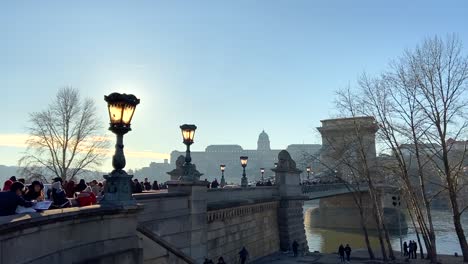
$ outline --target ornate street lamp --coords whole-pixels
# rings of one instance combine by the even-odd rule
[[[247,187],[248,185],[248,181],[246,175],[246,173],[245,169],[247,165],[248,157],[246,156],[241,156],[240,159],[241,165],[243,168],[243,172],[241,180],[241,187]]]
[[[222,173],[221,182],[220,184],[222,188],[223,187],[227,184],[226,183],[224,176],[225,167],[227,167],[223,164],[221,164],[220,167]]]
[[[277,168],[278,164],[279,163],[274,163],[274,167]]]
[[[261,181],[263,184],[264,180],[264,176],[265,168],[260,168],[261,176]]]
[[[307,168],[306,166],[307,176],[307,180],[309,181],[310,180],[310,176],[311,168],[309,165]]]
[[[182,180],[187,181],[198,181],[200,177],[202,174],[196,170],[196,166],[193,164],[191,164],[191,162],[190,145],[194,143],[194,139],[195,131],[198,128],[194,125],[185,124],[180,126],[181,132],[182,132],[183,142],[186,146],[186,149],[185,162],[183,166],[184,171],[184,175],[182,176]]]
[[[135,201],[132,196],[132,189],[130,183],[133,175],[129,175],[122,169],[126,166],[126,162],[123,150],[123,135],[131,130],[131,122],[136,106],[141,102],[134,95],[128,94],[113,93],[107,96],[104,96],[104,100],[107,102],[110,121],[110,125],[109,130],[116,134],[116,138],[115,153],[112,159],[112,163],[114,170],[108,175],[103,175],[106,180],[105,189],[105,196],[102,202],[106,204],[124,205],[129,204],[135,204]]]

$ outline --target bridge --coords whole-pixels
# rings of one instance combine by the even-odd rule
[[[240,188],[220,189],[207,189],[204,182],[171,181],[167,191],[149,192],[134,195],[138,205],[132,206],[108,207],[101,205],[46,211],[42,212],[0,217],[0,263],[34,264],[45,263],[115,263],[119,264],[142,263],[202,263],[205,257],[216,259],[221,256],[229,263],[236,263],[241,247],[246,246],[252,260],[283,250],[288,250],[293,241],[297,241],[302,250],[308,251],[304,227],[303,203],[307,200],[347,194],[344,187],[338,184],[300,186],[300,173],[288,153],[283,150],[280,154],[278,167],[273,169],[277,185]]]

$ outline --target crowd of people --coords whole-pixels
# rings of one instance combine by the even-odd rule
[[[12,215],[16,213],[27,212],[34,212],[35,210],[31,208],[38,202],[50,201],[50,206],[46,209],[55,209],[76,206],[87,206],[97,204],[99,198],[103,196],[104,183],[94,180],[87,183],[82,178],[77,184],[72,180],[68,181],[64,181],[59,177],[54,178],[52,183],[49,188],[45,191],[44,184],[37,180],[26,186],[24,179],[17,179],[14,175],[4,182],[2,192],[0,192],[0,216]]]
[[[163,183],[159,184],[158,181],[153,181],[153,183],[150,183],[148,179],[149,178],[145,178],[143,182],[141,182],[137,179],[134,179],[132,183],[132,192],[135,193],[141,193],[144,191],[159,190],[163,189],[167,189],[167,184]]]
[[[404,255],[405,256],[408,258],[413,259],[417,259],[417,251],[418,247],[416,242],[412,240],[410,240],[408,244],[406,241],[403,243],[403,247]]]

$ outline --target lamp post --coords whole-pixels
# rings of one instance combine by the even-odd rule
[[[185,162],[183,166],[183,173],[182,180],[187,181],[198,181],[199,179],[202,174],[196,170],[196,166],[195,165],[191,163],[190,145],[193,144],[195,131],[198,128],[194,125],[185,124],[180,126],[181,132],[182,132],[183,142],[186,146],[186,149]]]
[[[112,159],[112,163],[114,170],[108,175],[103,175],[106,180],[105,189],[105,196],[102,202],[104,204],[111,204],[120,205],[135,204],[135,201],[132,196],[132,190],[130,182],[133,175],[128,175],[123,169],[126,164],[123,148],[123,137],[127,132],[131,131],[131,122],[136,106],[141,102],[134,95],[128,94],[113,93],[107,96],[104,96],[104,100],[107,102],[110,121],[110,125],[109,130],[116,134],[116,139],[115,152]]]
[[[241,187],[247,187],[248,185],[248,181],[246,175],[246,173],[245,169],[247,165],[248,157],[246,156],[241,156],[240,159],[241,165],[243,168],[243,172],[241,180]]]
[[[264,180],[264,176],[265,168],[260,168],[261,176],[261,181],[263,184]]]
[[[311,168],[309,165],[307,168],[306,166],[307,176],[307,180],[309,183],[310,177]]]
[[[278,164],[279,163],[274,163],[274,167],[277,168]]]
[[[221,180],[221,184],[220,182],[221,187],[223,187],[227,184],[226,183],[224,176],[225,167],[227,167],[223,164],[221,164],[220,167],[222,175]]]

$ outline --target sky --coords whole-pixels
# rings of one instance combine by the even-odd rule
[[[263,129],[269,134],[272,148],[281,149],[290,144],[320,143],[320,137],[315,128],[320,126],[320,120],[336,116],[334,98],[336,90],[356,85],[356,79],[364,72],[375,74],[385,70],[390,60],[398,57],[404,50],[413,48],[425,38],[455,33],[468,46],[468,3],[464,1],[300,1],[273,0],[201,1],[110,1],[15,1],[0,1],[0,86],[2,97],[0,140],[0,165],[16,165],[24,150],[29,113],[45,109],[58,90],[67,85],[80,90],[82,96],[95,100],[102,125],[102,134],[109,137],[107,111],[103,96],[112,92],[131,93],[141,99],[132,122],[132,130],[124,139],[128,168],[137,168],[168,157],[171,150],[184,150],[179,127],[183,123],[192,123],[198,125],[192,150],[203,150],[209,144],[239,144],[247,149],[254,149],[259,134]],[[108,170],[111,166],[110,156],[103,168]]]

